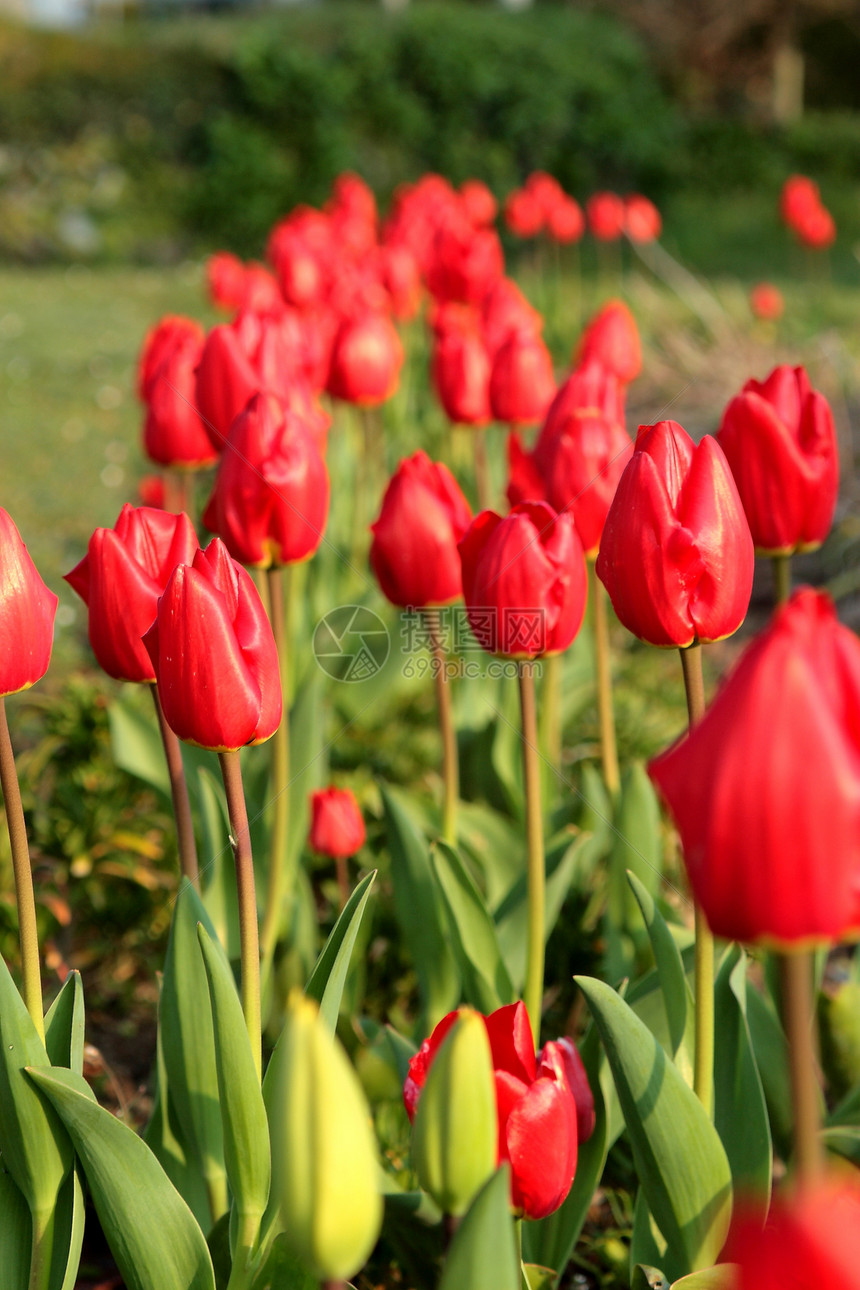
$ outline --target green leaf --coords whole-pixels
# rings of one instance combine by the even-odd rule
[[[214,930],[200,898],[187,880],[182,881],[175,906],[167,952],[161,993],[159,1022],[167,1081],[167,1096],[173,1108],[192,1156],[206,1180],[212,1207],[212,1221],[216,1220],[226,1207],[226,1182],[222,1125],[209,986],[197,935],[197,924],[202,923],[211,937],[215,937]]]
[[[151,1151],[137,1134],[97,1104],[84,1079],[65,1069],[31,1070],[27,1074],[51,1101],[70,1134],[83,1167],[98,1216],[113,1255],[129,1290],[215,1290],[214,1274],[206,1242],[188,1207],[172,1186]]]
[[[220,946],[210,938],[201,923],[197,930],[210,991],[226,1170],[238,1216],[260,1220],[268,1200],[271,1169],[271,1158],[267,1117],[244,1016],[232,971]]]
[[[694,1010],[693,997],[686,978],[683,962],[679,948],[655,902],[652,894],[633,871],[627,873],[628,882],[642,915],[653,952],[667,1019],[672,1057],[678,1052]]]
[[[240,941],[237,891],[232,848],[229,841],[230,833],[225,794],[221,780],[209,767],[200,766],[196,772],[198,808],[201,822],[200,874],[202,899],[218,937],[229,959],[234,960],[240,957]]]
[[[307,997],[314,999],[320,1004],[320,1015],[334,1034],[340,1009],[344,986],[358,933],[376,875],[376,869],[368,874],[358,883],[340,914],[313,969],[305,990]]]
[[[789,1158],[793,1145],[793,1114],[790,1083],[788,1043],[773,1006],[756,988],[750,987],[746,994],[746,1016],[757,1066],[766,1100],[774,1145],[783,1158]]]
[[[462,1220],[449,1249],[438,1290],[501,1290],[521,1290],[521,1277],[514,1236],[513,1223],[510,1213],[510,1181],[509,1166],[503,1164],[483,1186]]]
[[[206,1231],[211,1225],[211,1213],[205,1183],[200,1170],[193,1161],[174,1102],[168,1095],[167,1072],[164,1064],[162,1034],[160,1025],[156,1041],[156,1062],[153,1112],[142,1136],[155,1155],[171,1182],[189,1206],[202,1230]],[[162,976],[159,981],[160,989],[163,984]]]
[[[316,1277],[312,1275],[291,1249],[285,1237],[281,1235],[275,1239],[262,1269],[257,1273],[252,1282],[252,1290],[319,1290],[319,1283]]]
[[[31,1212],[49,1213],[53,1208],[61,1185],[72,1167],[73,1151],[69,1138],[55,1112],[22,1072],[28,1066],[48,1067],[50,1063],[46,1049],[16,988],[4,960],[0,956],[0,1149],[5,1167],[24,1196]]]
[[[4,1290],[27,1290],[29,1277],[31,1249],[31,1219],[26,1200],[9,1174],[4,1170],[0,1161],[0,1230],[0,1265]]]
[[[531,1263],[523,1264],[523,1274],[529,1290],[553,1290],[556,1279],[555,1270]]]
[[[109,704],[108,713],[113,760],[118,767],[152,787],[166,798],[170,798],[170,781],[163,746],[156,722],[154,710],[147,716],[137,707],[135,702],[124,696]]]
[[[527,879],[524,871],[521,843],[519,876],[493,914],[499,947],[512,983],[515,987],[521,987],[525,976],[528,904],[527,899]],[[582,854],[591,842],[589,835],[581,834],[571,840],[567,837],[562,844],[549,849],[546,859],[546,891],[545,936],[547,941],[555,925],[580,865]]]
[[[479,890],[454,850],[441,840],[431,850],[431,861],[448,916],[450,941],[463,983],[464,998],[482,1013],[487,1014],[514,1000],[514,991],[500,952],[495,927]]]
[[[51,1290],[74,1290],[77,1284],[85,1224],[85,1203],[80,1164],[76,1162],[60,1189],[50,1231],[51,1247],[51,1269],[49,1283]]]
[[[415,826],[402,799],[388,788],[382,788],[388,847],[391,859],[395,912],[405,944],[409,947],[416,969],[425,1015],[422,1028],[429,1031],[449,1011],[458,1004],[460,992],[460,978],[447,938],[447,926],[438,885],[431,866],[428,843]]]
[[[737,1284],[737,1275],[738,1267],[734,1264],[723,1263],[688,1275],[673,1283],[672,1290],[729,1290]]]
[[[67,1067],[82,1075],[85,1032],[85,1015],[82,980],[79,972],[75,969],[69,975],[45,1016],[46,1048],[51,1065]]]
[[[662,871],[662,843],[659,802],[644,765],[635,761],[625,771],[609,856],[610,889],[609,896],[610,916],[620,925],[629,927],[635,912],[628,889],[627,874],[632,872],[643,889],[653,897],[658,889]]]
[[[606,1109],[599,1075],[602,1058],[596,1031],[592,1025],[582,1045],[581,1054],[594,1099],[595,1111],[595,1126],[590,1138],[579,1144],[576,1170],[571,1190],[560,1208],[545,1219],[524,1223],[522,1232],[524,1256],[533,1262],[551,1267],[559,1274],[563,1271],[578,1240],[603,1171],[609,1147]]]
[[[735,1188],[769,1199],[772,1174],[772,1144],[765,1096],[756,1064],[746,1016],[747,998],[747,955],[738,945],[731,945],[723,957],[715,982],[715,1065],[714,1069],[715,1091],[714,1122],[729,1159]]]
[[[637,1192],[634,1204],[633,1223],[630,1246],[630,1261],[632,1265],[647,1268],[654,1272],[666,1261],[666,1242],[655,1223],[641,1186]]]
[[[669,1283],[663,1274],[658,1268],[648,1265],[638,1263],[634,1266],[631,1278],[630,1290],[670,1290]]]
[[[667,1243],[666,1271],[675,1277],[714,1264],[728,1232],[732,1200],[730,1168],[724,1148],[703,1107],[651,1033],[630,1008],[608,985],[594,979],[578,977],[577,981],[587,999],[606,1050],[633,1149],[636,1170],[650,1208]]]

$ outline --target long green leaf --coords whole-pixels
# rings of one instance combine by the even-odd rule
[[[340,914],[313,969],[305,990],[307,996],[316,1000],[320,1006],[320,1015],[334,1034],[336,1027],[345,983],[356,940],[377,871],[373,870],[363,878],[357,885]]]
[[[429,1030],[459,1002],[460,978],[446,935],[447,928],[440,892],[432,870],[427,841],[415,826],[403,801],[391,789],[383,788],[382,792],[393,883],[395,912],[405,945],[409,947],[415,966],[425,1014],[423,1028]]]
[[[60,1189],[50,1231],[51,1253],[49,1287],[53,1290],[73,1290],[77,1284],[85,1224],[85,1202],[80,1162],[76,1162]]]
[[[438,1290],[520,1290],[521,1276],[510,1212],[509,1167],[503,1164],[483,1186],[462,1220],[448,1252]]]
[[[715,1098],[714,1121],[730,1162],[735,1187],[767,1199],[770,1194],[772,1171],[772,1145],[766,1102],[754,1055],[746,1015],[747,985],[747,956],[739,946],[733,944],[725,953],[715,981]]]
[[[78,1074],[82,1074],[83,1068],[85,1029],[85,1014],[81,974],[75,970],[70,973],[45,1016],[46,1048],[51,1065],[67,1066]]]
[[[514,1000],[514,991],[501,955],[494,925],[480,892],[454,850],[441,840],[431,849],[431,861],[448,916],[451,943],[463,983],[464,997],[485,1015]]]
[[[207,1182],[214,1222],[226,1207],[226,1178],[214,1035],[208,982],[197,936],[197,924],[202,923],[211,937],[215,932],[199,896],[187,880],[180,885],[172,921],[161,992],[159,1021],[164,1063],[167,1076],[167,1096],[172,1104],[193,1157]]]
[[[50,1100],[70,1134],[80,1159],[105,1236],[129,1290],[215,1290],[214,1274],[206,1242],[191,1213],[142,1139],[97,1103],[84,1080],[66,1069],[28,1070],[30,1078]]]
[[[774,1145],[784,1159],[791,1153],[793,1141],[793,1114],[789,1072],[788,1042],[773,1006],[757,988],[749,987],[746,998],[746,1015],[755,1057],[767,1104]]]
[[[629,871],[626,876],[644,921],[654,957],[667,1018],[672,1057],[678,1052],[694,1010],[692,993],[688,984],[680,951],[674,938],[658,908],[651,892],[641,881],[635,872]]]
[[[220,946],[210,938],[201,923],[197,930],[210,991],[226,1170],[238,1215],[251,1220],[262,1217],[268,1199],[271,1170],[271,1157],[267,1117],[241,1004],[232,971]]]
[[[521,987],[525,976],[528,908],[526,875],[523,869],[521,852],[520,857],[520,874],[493,913],[498,943],[513,987]],[[581,857],[591,842],[588,835],[580,834],[548,850],[546,861],[546,888],[545,939],[549,938],[581,864]]]
[[[46,1049],[16,988],[4,960],[0,956],[0,1149],[5,1167],[24,1196],[32,1213],[48,1214],[53,1208],[60,1188],[72,1166],[73,1150],[69,1138],[55,1112],[22,1072],[28,1066],[48,1067],[50,1063]]]
[[[4,1290],[27,1290],[29,1274],[31,1249],[31,1219],[26,1200],[9,1174],[4,1170],[0,1160],[0,1269]]]
[[[590,978],[576,978],[589,1004],[606,1051],[633,1148],[636,1169],[649,1206],[667,1243],[666,1271],[675,1277],[712,1265],[718,1256],[728,1231],[732,1203],[731,1172],[724,1148],[702,1105],[656,1040],[627,1004],[607,984]]]

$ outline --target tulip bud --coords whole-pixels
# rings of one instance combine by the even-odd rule
[[[556,393],[556,387],[551,356],[541,336],[529,327],[513,329],[494,355],[490,376],[489,391],[490,406],[495,419],[514,425],[535,423],[542,420]]]
[[[641,344],[637,324],[628,306],[622,301],[614,299],[607,302],[589,321],[582,335],[577,349],[576,360],[578,364],[584,364],[594,359],[624,384],[628,384],[638,376],[642,368]]]
[[[230,557],[224,544],[216,537],[205,550],[197,550],[192,564],[180,564],[172,573],[158,604],[157,615],[143,639],[153,667],[166,720],[179,738],[221,752],[270,739],[279,725],[283,708],[277,651],[269,621],[250,575]]]
[[[471,523],[471,510],[455,479],[443,464],[432,462],[422,450],[399,464],[386,489],[379,516],[372,525],[373,539],[370,554],[370,563],[384,593],[392,603],[402,606],[425,607],[453,602],[462,594],[461,568],[457,545]]]
[[[459,1216],[465,1212],[474,1196],[496,1167],[498,1144],[497,1110],[491,1049],[484,1019],[471,1009],[462,1008],[434,1058],[421,1093],[414,1122],[412,1154],[420,1184],[445,1213]]]
[[[692,889],[714,933],[726,939],[784,945],[834,941],[860,926],[860,641],[838,621],[830,598],[806,588],[798,591],[747,649],[701,719],[684,738],[649,765],[649,773],[671,809],[679,829]]]
[[[341,1046],[321,1019],[316,1004],[295,990],[288,1000],[284,1028],[263,1083],[272,1144],[272,1177],[269,1206],[264,1225],[274,1222],[301,1259],[322,1280],[339,1280],[354,1274],[365,1263],[379,1235],[382,1217],[378,1162],[369,1109],[359,1081]]]
[[[593,194],[587,201],[586,212],[589,230],[598,241],[610,241],[619,239],[624,231],[625,225],[625,204],[622,198],[613,192],[604,191]]]
[[[831,410],[824,396],[812,388],[804,368],[781,365],[774,369],[763,383],[751,379],[726,408],[717,438],[731,467],[757,550],[767,554],[786,554],[819,546],[829,533],[837,500],[839,475],[837,439]]]
[[[0,697],[29,688],[45,674],[50,660],[53,638],[53,627],[58,599],[45,585],[34,565],[13,521],[6,511],[0,508]]]
[[[480,512],[459,544],[466,609],[470,625],[482,649],[510,657],[529,658],[565,651],[582,625],[587,591],[586,565],[573,519],[569,513],[558,514],[545,502],[525,502],[514,507],[504,519],[491,511]]]
[[[754,554],[749,529],[726,459],[714,438],[708,435],[696,446],[677,422],[666,421],[640,428],[634,453],[620,480],[606,520],[596,565],[597,574],[607,589],[619,619],[634,635],[654,645],[684,647],[693,643],[717,640],[736,632],[747,611],[752,585]]]
[[[332,786],[322,790],[314,791],[311,795],[312,818],[309,841],[312,850],[332,858],[353,856],[363,846],[366,836],[364,821],[354,794],[348,789],[339,789]]]

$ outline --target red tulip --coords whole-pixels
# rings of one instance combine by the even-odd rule
[[[50,660],[53,640],[53,628],[58,599],[43,582],[14,523],[8,513],[0,507],[0,697],[29,688],[46,673]]]
[[[147,409],[143,432],[143,444],[147,457],[162,466],[195,469],[211,465],[219,456],[196,407],[196,370],[203,348],[203,329],[196,326],[175,333],[171,344],[160,347],[161,359],[156,367],[153,361],[146,382],[146,399]]]
[[[838,496],[839,472],[837,440],[831,409],[823,395],[811,388],[805,369],[785,365],[775,368],[764,382],[750,380],[726,408],[717,438],[731,466],[757,549],[767,554],[787,553],[819,546],[829,533]]]
[[[317,305],[324,299],[328,283],[325,258],[304,231],[287,221],[273,230],[268,247],[268,257],[273,266],[285,300],[295,307],[303,309]],[[326,231],[328,237],[328,221],[321,215]]]
[[[209,256],[205,265],[206,280],[209,296],[213,304],[226,310],[235,311],[241,308],[244,297],[245,275],[245,265],[239,257],[229,251],[222,251]]]
[[[143,640],[151,659],[166,720],[179,738],[216,751],[232,750],[271,738],[280,723],[282,710],[281,687],[276,646],[269,621],[250,575],[230,557],[224,544],[216,537],[205,550],[196,551],[192,564],[181,564],[174,570],[159,601],[156,618]]]
[[[494,418],[512,425],[534,423],[543,419],[556,391],[551,355],[541,337],[529,328],[513,330],[494,355],[490,377],[489,392],[491,410]]]
[[[586,204],[586,214],[590,233],[599,241],[610,241],[620,239],[625,229],[625,205],[623,199],[615,193],[603,191],[593,194]]]
[[[546,220],[550,213],[560,201],[565,200],[565,193],[558,181],[545,171],[534,171],[528,177],[525,184],[525,190],[535,198]]]
[[[391,312],[396,319],[403,321],[410,320],[417,315],[422,300],[422,285],[419,265],[413,253],[404,245],[391,244],[381,246],[378,250],[378,267],[379,277],[387,293]]]
[[[343,321],[335,337],[327,388],[334,397],[364,407],[376,406],[391,397],[397,389],[403,358],[403,349],[398,335],[390,319],[384,313],[366,313]]]
[[[734,1218],[728,1242],[721,1256],[722,1260],[737,1265],[731,1284],[734,1290],[827,1290],[860,1290],[860,1191],[854,1173],[832,1175],[817,1184],[776,1195],[765,1223],[764,1214],[757,1208],[744,1207]]]
[[[146,506],[136,508],[127,503],[122,509],[114,528],[97,528],[89,541],[87,554],[65,579],[87,604],[89,641],[99,664],[112,678],[148,684],[155,680],[154,668],[141,638],[156,616],[157,604],[175,567],[192,562],[199,545],[189,517]]]
[[[596,554],[608,510],[618,482],[632,452],[632,444],[624,428],[624,387],[597,362],[591,361],[574,370],[560,388],[550,407],[533,452],[526,453],[515,433],[508,437],[509,472],[507,495],[511,505],[528,500],[546,500],[557,510],[572,510],[579,535],[587,554]]]
[[[543,326],[542,316],[528,301],[514,281],[506,276],[495,281],[482,300],[480,308],[483,339],[489,353],[493,358],[514,331],[529,332],[535,336],[539,335]]]
[[[543,230],[546,217],[541,205],[534,193],[524,188],[512,191],[506,199],[504,207],[504,216],[507,227],[515,236],[523,239],[535,237]]]
[[[491,364],[480,330],[478,319],[470,315],[450,322],[437,333],[434,343],[431,365],[431,379],[444,410],[449,419],[456,424],[483,425],[488,423],[492,417],[489,392]]]
[[[687,736],[652,763],[648,770],[668,803],[680,831],[691,886],[715,934],[733,940],[786,944],[813,941],[833,942],[860,923],[860,641],[839,623],[828,596],[802,588],[749,646],[702,719]]]
[[[609,301],[590,319],[580,340],[576,357],[577,364],[582,364],[594,359],[626,386],[638,376],[642,367],[641,347],[638,330],[634,317],[624,302],[614,299]]]
[[[432,462],[422,450],[399,463],[386,490],[379,517],[371,527],[373,538],[370,553],[370,563],[386,597],[395,605],[422,607],[445,604],[457,599],[463,594],[458,544],[469,527],[472,518],[469,506],[453,476],[444,465]]]
[[[625,205],[625,231],[632,242],[641,243],[651,242],[659,238],[662,228],[661,216],[656,206],[646,197],[639,194],[634,194],[626,198]]]
[[[137,380],[138,396],[143,403],[147,403],[152,382],[165,358],[175,346],[187,343],[190,339],[202,341],[204,333],[199,323],[187,317],[176,315],[167,315],[146,333],[138,361]]]
[[[820,194],[818,186],[814,181],[804,175],[792,175],[784,183],[780,200],[780,213],[784,221],[792,228],[809,209],[820,205]]]
[[[212,495],[202,518],[208,530],[219,535],[235,560],[256,567],[291,564],[308,559],[318,548],[324,533],[329,507],[329,480],[326,465],[311,431],[298,413],[287,411],[273,394],[256,394],[235,421],[220,463]]]
[[[479,644],[489,652],[517,658],[531,658],[565,650],[579,631],[584,615],[587,586],[583,549],[571,514],[558,514],[545,502],[528,502],[515,506],[504,519],[491,511],[480,512],[459,544],[462,566],[463,592],[470,626]]]
[[[364,844],[366,836],[364,821],[357,801],[352,791],[331,786],[323,790],[314,791],[311,795],[311,805],[312,817],[309,840],[312,850],[332,858],[354,856]]]
[[[559,244],[569,244],[580,240],[585,231],[586,225],[585,216],[578,202],[572,197],[563,194],[548,211],[546,223],[547,232],[550,238]]]
[[[436,230],[426,270],[427,287],[436,300],[453,300],[477,305],[482,301],[487,292],[504,273],[504,257],[498,236],[493,228],[476,228],[470,223],[462,209],[458,206]]]
[[[598,413],[581,412],[572,414],[558,431],[546,440],[539,438],[534,454],[535,463],[545,482],[547,500],[558,511],[568,510],[572,512],[583,548],[588,555],[596,556],[608,513],[621,477],[633,453],[633,444],[623,427]]]
[[[785,303],[782,294],[776,286],[767,282],[762,282],[754,286],[750,292],[750,304],[753,314],[761,320],[770,321],[779,319],[784,313]]]
[[[468,179],[460,186],[459,193],[463,207],[470,222],[476,227],[489,227],[495,220],[498,208],[498,204],[494,195],[487,185],[478,179]]]
[[[799,241],[810,249],[822,250],[832,245],[836,238],[837,230],[832,214],[822,204],[807,209],[797,217],[792,227]]]
[[[754,560],[751,536],[728,464],[716,440],[708,435],[696,446],[677,422],[667,421],[640,427],[634,454],[621,477],[606,522],[595,568],[606,587],[620,621],[636,636],[654,645],[680,647],[720,639],[733,633],[744,619],[751,594]]]
[[[546,1217],[559,1207],[569,1192],[576,1169],[578,1108],[566,1074],[575,1065],[568,1041],[548,1042],[536,1056],[528,1015],[522,1002],[500,1008],[484,1018],[490,1044],[494,1072],[498,1120],[498,1162],[508,1161],[511,1168],[511,1207],[519,1215],[534,1219]],[[404,1101],[409,1117],[413,1121],[428,1071],[441,1044],[458,1015],[455,1011],[442,1019],[411,1060],[404,1088]],[[579,1089],[584,1096],[588,1081]]]

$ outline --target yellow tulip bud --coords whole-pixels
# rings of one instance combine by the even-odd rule
[[[356,1074],[343,1049],[320,1018],[317,1005],[294,990],[288,1001],[284,1029],[266,1075],[263,1094],[268,1108],[272,1154],[272,1180],[269,1208],[264,1225],[282,1232],[301,1260],[321,1279],[342,1280],[359,1270],[373,1249],[381,1227],[382,1213],[377,1152],[368,1105]]]
[[[463,1008],[434,1058],[420,1096],[413,1128],[412,1156],[421,1186],[445,1213],[459,1216],[463,1214],[480,1188],[494,1171],[497,1162],[498,1136],[496,1098],[491,1051],[485,1023],[481,1015],[469,1008]]]

